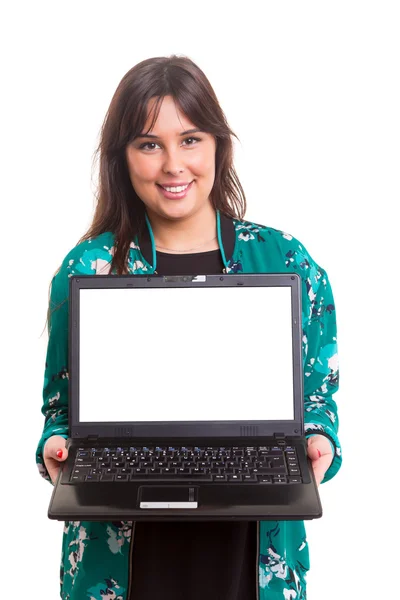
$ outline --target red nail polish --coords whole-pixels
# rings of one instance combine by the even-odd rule
[[[63,453],[61,449],[56,452],[58,453],[56,453],[58,458],[62,458],[62,455]]]
[[[321,451],[320,453],[319,449],[317,449],[318,455],[319,453],[319,459],[321,456]]]

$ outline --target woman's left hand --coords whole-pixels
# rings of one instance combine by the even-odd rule
[[[312,465],[317,485],[318,487],[332,462],[333,456],[331,445],[327,437],[322,435],[314,435],[308,439],[307,453],[312,462]]]

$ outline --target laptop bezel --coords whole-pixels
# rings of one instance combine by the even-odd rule
[[[295,273],[286,274],[280,273],[246,274],[202,275],[166,276],[149,274],[131,275],[82,275],[70,277],[69,291],[69,429],[72,440],[103,438],[108,439],[120,438],[177,439],[196,438],[207,439],[272,437],[278,433],[283,436],[304,436],[302,336],[301,277]],[[291,288],[292,310],[292,329],[294,404],[294,420],[288,420],[193,421],[155,422],[115,422],[107,424],[100,422],[79,422],[79,311],[80,289],[109,289],[149,287],[155,288],[166,287],[214,287],[228,286],[233,287],[246,285],[259,286],[283,286]]]

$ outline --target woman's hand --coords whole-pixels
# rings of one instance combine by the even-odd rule
[[[56,481],[61,465],[60,463],[64,462],[68,456],[68,451],[66,448],[66,439],[57,435],[49,437],[44,446],[43,455],[44,462],[53,484]]]
[[[333,456],[331,445],[327,437],[322,435],[314,435],[308,439],[307,453],[312,462],[312,465],[317,485],[318,487],[332,462]]]

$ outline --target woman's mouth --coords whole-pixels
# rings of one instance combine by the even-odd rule
[[[169,188],[169,191],[160,185],[156,184],[158,188],[161,192],[163,196],[169,199],[181,199],[185,197],[191,188],[194,182],[193,180],[192,182],[183,189],[182,190],[182,186],[178,188]],[[182,191],[172,191],[170,190],[175,190],[177,189]]]

